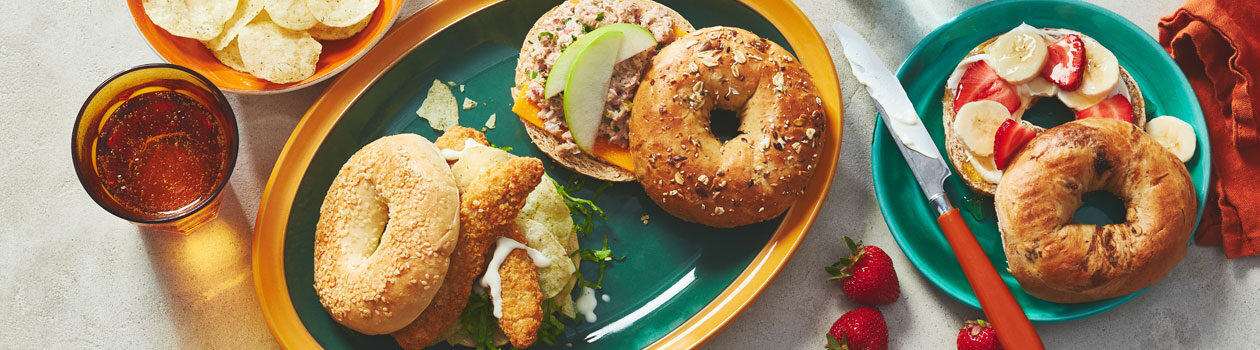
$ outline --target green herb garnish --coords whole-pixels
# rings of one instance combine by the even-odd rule
[[[578,233],[582,238],[592,233],[596,215],[600,218],[606,218],[604,211],[600,208],[591,200],[584,199],[573,196],[570,192],[575,192],[579,190],[584,186],[586,178],[575,174],[566,185],[562,185],[552,179],[562,199],[571,212],[580,216],[580,220],[574,220],[574,231]],[[610,184],[606,183],[596,190],[596,196],[609,186]]]
[[[509,152],[513,150],[513,147],[509,146],[498,146],[491,141],[487,140],[487,143],[488,141],[490,147],[497,148],[506,152]]]
[[[498,320],[492,315],[492,303],[488,295],[475,293],[470,293],[469,301],[457,320],[464,326],[459,332],[473,340],[478,350],[501,350],[495,344],[494,334],[496,329],[498,329]]]
[[[531,70],[527,72],[529,73],[530,79],[534,79],[537,78],[539,73],[536,71]]]
[[[555,39],[556,35],[550,32],[544,31],[545,32],[540,32],[538,38],[541,41],[545,41]]]
[[[588,33],[594,29],[594,28],[588,25],[584,24],[582,24],[583,28],[583,33]]]
[[[605,13],[603,12],[599,12],[596,17],[595,20],[598,21],[602,21],[605,17]]]
[[[555,345],[557,341],[565,329],[565,325],[555,316],[560,313],[559,308],[552,299],[543,300],[542,307],[544,317],[540,326],[536,332],[538,340],[548,345]]]
[[[602,248],[598,250],[584,248],[580,248],[569,256],[579,256],[582,261],[587,261],[597,263],[599,267],[599,273],[594,283],[586,279],[577,271],[578,281],[579,285],[595,289],[602,289],[602,284],[608,263],[615,262],[621,262],[627,259],[624,256],[619,258],[613,256],[613,252],[608,248],[608,237],[604,236]]]

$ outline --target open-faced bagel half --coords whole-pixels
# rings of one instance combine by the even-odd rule
[[[520,87],[525,86],[532,80],[531,75],[544,74],[549,73],[550,65],[555,62],[555,57],[548,59],[547,72],[540,73],[526,68],[526,62],[531,59],[527,53],[532,48],[538,48],[544,45],[558,45],[556,39],[546,43],[537,39],[558,21],[565,22],[569,16],[561,7],[590,3],[622,3],[647,8],[659,7],[663,9],[672,22],[675,31],[691,32],[695,28],[676,11],[650,0],[583,0],[576,3],[568,1],[550,10],[539,18],[526,36],[522,45],[522,54],[518,61],[515,77],[515,84],[511,94],[514,100],[519,100],[524,92]],[[544,128],[522,119],[524,126],[533,143],[541,150],[557,162],[572,170],[601,180],[621,182],[635,180],[633,171],[613,164],[587,153],[578,151],[572,148],[572,143],[558,137]],[[672,34],[662,44],[671,42],[677,37]],[[647,68],[646,63],[639,72],[640,76]],[[562,48],[553,51],[557,57]],[[550,99],[558,99],[562,95],[558,95]],[[634,89],[629,89],[632,94]]]
[[[947,82],[945,87],[942,101],[943,111],[942,119],[947,153],[958,174],[972,190],[991,196],[996,192],[997,182],[988,180],[971,160],[969,152],[966,145],[953,126],[956,117],[954,102],[955,98],[954,87]],[[1133,111],[1133,123],[1141,129],[1145,124],[1146,118],[1142,93],[1136,82],[1124,67],[1119,66],[1119,78],[1128,94]],[[1020,109],[1013,118],[1020,120],[1024,111],[1038,103],[1042,97],[1031,95],[1022,97]],[[970,52],[964,60],[987,52],[998,38],[994,37],[979,45]],[[1083,34],[1065,29],[1041,28],[1050,35],[1057,35],[1075,34],[1086,40],[1094,40]],[[1053,38],[1045,38],[1047,45],[1053,43]],[[1044,129],[1037,127],[1039,133]]]

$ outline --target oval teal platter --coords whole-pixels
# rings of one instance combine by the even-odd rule
[[[489,140],[517,155],[542,158],[551,177],[564,184],[573,173],[553,163],[530,142],[518,118],[511,111],[513,100],[509,94],[520,45],[536,18],[563,0],[449,0],[435,2],[400,24],[360,61],[332,82],[298,125],[277,161],[262,200],[255,230],[254,257],[255,283],[265,319],[281,347],[345,349],[354,348],[389,349],[398,347],[391,337],[362,335],[336,323],[323,308],[313,287],[313,234],[325,192],[343,163],[359,148],[382,136],[413,132],[433,140],[441,134],[414,114],[435,80],[448,84],[458,101],[468,98],[479,103],[475,108],[461,111],[460,125],[481,129],[493,114],[498,122],[485,130]],[[684,348],[701,344],[739,314],[774,277],[793,252],[816,217],[834,173],[842,126],[838,86],[832,61],[815,29],[798,9],[786,0],[661,0],[688,19],[697,28],[719,25],[742,27],[792,50],[815,78],[829,116],[823,158],[806,192],[787,214],[766,222],[730,229],[718,229],[677,220],[656,206],[636,183],[618,183],[606,189],[594,201],[608,216],[596,221],[593,234],[580,239],[582,248],[598,248],[605,236],[615,257],[626,259],[610,265],[599,296],[596,322],[564,321],[566,328],[554,344],[535,346],[543,349]],[[593,199],[601,181],[588,180],[575,196]],[[580,267],[584,276],[595,276],[599,267],[587,262]]]
[[[1186,165],[1192,178],[1200,209],[1196,217],[1196,227],[1204,205],[1210,169],[1210,153],[1201,109],[1183,73],[1158,43],[1139,27],[1119,15],[1098,6],[1078,1],[1058,0],[993,1],[967,10],[928,34],[913,50],[898,69],[897,75],[941,153],[945,154],[941,103],[945,82],[957,63],[975,46],[1024,22],[1036,27],[1064,28],[1079,31],[1101,42],[1115,53],[1121,66],[1129,71],[1142,90],[1148,118],[1169,114],[1190,123],[1199,137],[1195,155]],[[937,216],[920,191],[904,189],[918,187],[904,159],[881,121],[876,119],[871,154],[873,180],[878,203],[891,233],[912,264],[931,282],[952,297],[972,307],[979,305],[936,221]],[[956,176],[951,176],[946,185],[947,194],[957,208],[975,208],[963,215],[982,247],[1029,318],[1038,322],[1058,322],[1088,317],[1113,308],[1137,296],[1141,291],[1125,296],[1081,304],[1064,304],[1045,301],[1025,293],[1006,269],[1007,265],[990,200],[974,196]],[[1086,199],[1086,209],[1078,212],[1078,220],[1083,213],[1115,217],[1117,203],[1096,202]],[[1029,113],[1062,114],[1071,111],[1043,109],[1042,102]]]

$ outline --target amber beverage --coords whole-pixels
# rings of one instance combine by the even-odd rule
[[[91,197],[107,211],[130,221],[164,231],[186,233],[218,216],[218,194],[226,184],[236,160],[238,139],[234,115],[222,92],[200,75],[183,67],[166,64],[156,64],[135,67],[111,77],[93,92],[80,111],[72,141],[72,155],[79,179]]]

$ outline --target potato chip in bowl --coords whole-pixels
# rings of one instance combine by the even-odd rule
[[[190,68],[204,75],[222,89],[234,93],[257,94],[290,91],[314,84],[335,74],[357,59],[380,38],[394,21],[403,0],[129,0],[129,6],[138,27],[155,51],[168,62]]]

